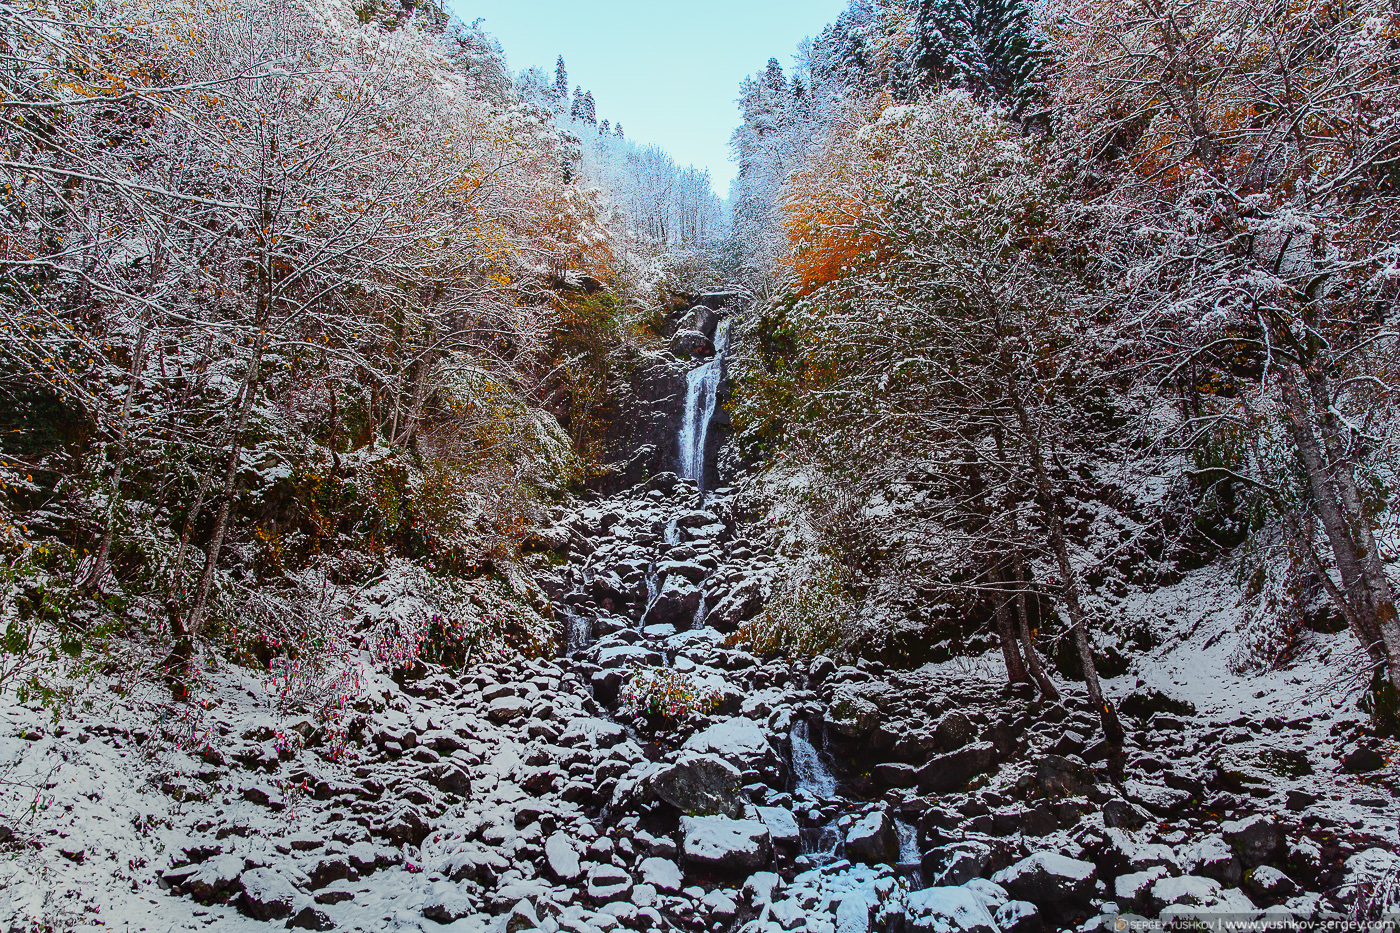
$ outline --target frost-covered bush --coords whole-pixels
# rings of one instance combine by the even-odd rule
[[[830,567],[803,567],[780,579],[773,596],[759,615],[741,625],[733,636],[733,640],[764,656],[811,657],[820,654],[842,653],[849,647],[854,630],[855,603],[844,588],[837,573]]]
[[[396,558],[374,583],[357,596],[349,613],[350,624],[361,636],[376,662],[386,667],[407,666],[419,657],[456,667],[523,656],[543,656],[554,652],[554,623],[542,613],[543,598],[519,567],[504,564],[499,578],[484,577],[471,580],[435,575],[418,563]]]
[[[637,671],[630,678],[620,694],[622,714],[637,720],[652,731],[669,732],[684,730],[690,721],[714,711],[721,701],[721,693],[716,687],[692,676],[672,669],[647,669]]]

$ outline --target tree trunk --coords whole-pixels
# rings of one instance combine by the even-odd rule
[[[1373,660],[1384,668],[1391,683],[1400,686],[1400,624],[1397,620],[1394,598],[1357,490],[1340,432],[1331,411],[1325,377],[1318,373],[1308,375],[1310,397],[1305,397],[1290,366],[1281,369],[1280,382],[1289,428],[1307,477],[1311,502],[1330,544],[1348,607],[1337,607],[1353,626],[1356,636]]]
[[[1012,401],[1026,442],[1038,493],[1050,519],[1049,539],[1062,580],[1062,593],[1071,622],[1071,628],[1080,659],[1089,701],[1098,710],[1105,738],[1111,745],[1122,747],[1125,737],[1115,710],[1103,695],[1089,639],[1087,620],[1080,603],[1078,577],[1070,560],[1059,497],[1055,496],[1041,448],[1020,398],[1012,391]]]
[[[1045,698],[1056,703],[1061,699],[1061,695],[1046,671],[1035,648],[1030,626],[1026,595],[1027,583],[1024,564],[1018,549],[1013,555],[1013,570],[1016,587],[1016,614],[1022,646],[1029,673]],[[1013,518],[1013,534],[1015,529]]]
[[[995,622],[999,640],[1003,655],[1009,683],[1032,683],[1021,655],[1019,641],[1012,618],[1009,605],[1013,597],[1001,589],[993,596]],[[1000,585],[1006,582],[1004,573],[998,568],[995,575],[995,582]]]
[[[189,641],[200,630],[206,612],[214,575],[226,533],[231,509],[236,492],[237,474],[241,460],[242,438],[256,394],[262,348],[260,339],[255,347],[248,374],[243,385],[237,411],[237,419],[230,437],[230,445],[219,510],[216,517],[210,543],[207,549],[202,576],[196,588],[194,605],[183,631],[175,634],[184,640],[183,644],[177,640],[177,652],[183,651],[187,660],[192,650]]]

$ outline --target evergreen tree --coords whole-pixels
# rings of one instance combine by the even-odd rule
[[[610,121],[604,118],[599,127],[599,136],[605,136],[610,134]]]
[[[1044,40],[1032,26],[1027,0],[920,0],[913,60],[923,82],[964,87],[1007,103],[1017,112],[1023,112],[1036,96],[1047,56]]]
[[[562,101],[568,97],[568,75],[564,59],[561,54],[557,59],[554,89],[554,94],[557,100]]]
[[[576,86],[573,97],[572,104],[570,111],[570,119],[574,121],[580,120],[583,106],[583,96],[581,87]]]
[[[768,62],[765,74],[765,80],[769,88],[774,91],[781,91],[785,84],[785,78],[780,62],[775,58],[770,58]]]
[[[619,123],[615,125],[614,136],[618,138],[624,138],[623,124]]]
[[[595,103],[591,91],[584,93],[582,100],[579,107],[579,119],[590,124],[596,124],[597,121]]]

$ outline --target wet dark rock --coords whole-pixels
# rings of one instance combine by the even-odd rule
[[[1093,775],[1085,765],[1057,755],[1046,755],[1037,762],[1034,777],[1034,785],[1046,797],[1058,797],[1081,796],[1087,794],[1093,785]]]
[[[735,817],[742,815],[744,805],[742,772],[738,768],[714,754],[692,754],[681,758],[652,776],[649,783],[652,790],[661,799],[688,815],[720,815]]]
[[[937,756],[917,770],[917,787],[923,793],[944,793],[953,791],[965,785],[974,777],[991,769],[997,762],[996,748],[990,743],[978,743],[958,750]]]
[[[1123,800],[1115,799],[1107,802],[1103,807],[1102,814],[1105,826],[1133,830],[1139,829],[1146,825],[1151,820],[1151,816],[1140,807]]]
[[[1385,757],[1377,747],[1369,743],[1362,743],[1341,755],[1339,759],[1344,772],[1355,774],[1369,773],[1382,769],[1385,765]]]
[[[940,747],[945,751],[954,751],[963,747],[974,740],[977,734],[977,728],[963,712],[954,711],[947,714],[940,720],[935,730],[935,735]]]
[[[1246,868],[1252,868],[1270,860],[1282,848],[1283,836],[1272,819],[1262,814],[1257,814],[1241,820],[1229,821],[1221,824],[1221,833],[1234,850]]]
[[[921,860],[921,868],[926,883],[932,886],[950,886],[961,885],[983,874],[991,856],[991,848],[984,843],[973,841],[966,841],[937,847],[925,852]]]
[[[905,788],[915,787],[917,783],[917,770],[914,766],[903,763],[895,762],[877,764],[872,770],[872,778],[877,785],[882,787]]]
[[[889,864],[898,861],[899,843],[893,820],[887,808],[882,807],[868,813],[856,821],[846,833],[845,842],[846,855],[851,861],[873,864],[884,863]]]

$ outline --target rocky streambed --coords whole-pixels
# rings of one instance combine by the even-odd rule
[[[727,491],[702,497],[693,484],[663,474],[622,494],[561,510],[541,533],[541,578],[561,622],[561,657],[452,670],[419,662],[365,686],[380,702],[354,719],[357,753],[337,760],[298,745],[237,668],[210,674],[209,742],[156,756],[124,716],[88,717],[57,727],[27,707],[6,707],[5,758],[45,774],[56,805],[30,844],[45,873],[9,877],[1,903],[13,918],[65,903],[72,917],[136,930],[256,928],[486,930],[889,931],[1082,929],[1124,912],[1154,917],[1201,912],[1277,917],[1349,910],[1378,891],[1399,861],[1386,748],[1358,737],[1355,719],[1208,717],[1179,699],[1132,685],[1118,697],[1130,737],[1121,755],[1095,741],[1097,719],[1067,684],[1058,704],[1005,684],[994,658],[901,671],[815,659],[760,658],[730,643],[729,633],[760,608],[775,567]],[[633,701],[639,679],[679,677],[706,701],[684,729],[655,730]]]

